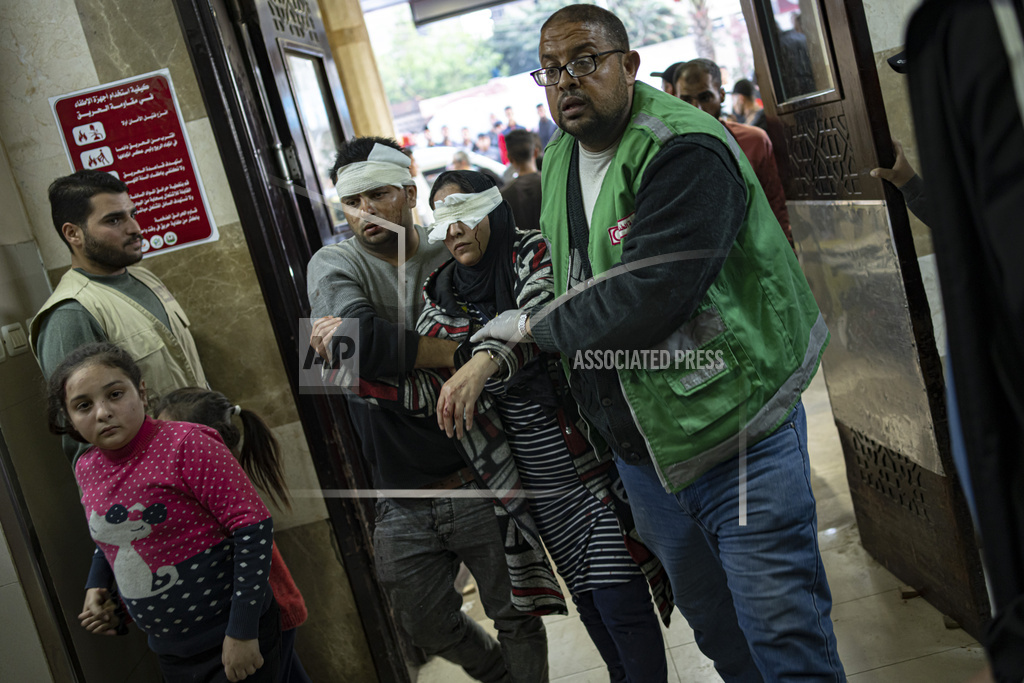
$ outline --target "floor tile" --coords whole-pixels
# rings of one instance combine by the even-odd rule
[[[964,681],[984,667],[986,662],[983,650],[979,645],[957,648],[853,675],[848,679],[853,683],[932,683],[949,681],[954,682]]]
[[[4,680],[15,681],[52,681],[48,668],[46,658],[20,583],[12,583],[0,588],[0,612],[3,616],[5,626],[0,643],[0,660],[3,664]]]
[[[662,623],[662,631],[667,647],[671,648],[695,642],[693,632],[679,611],[675,610],[672,615],[671,623],[671,627],[666,627]]]
[[[869,555],[860,544],[858,535],[853,542],[834,546],[821,550],[822,558],[833,599],[835,605],[897,589],[901,585],[898,579]],[[823,532],[819,534],[819,539],[827,539],[830,534]]]
[[[608,683],[609,677],[608,670],[604,667],[601,667],[558,678],[552,678],[550,683]]]
[[[713,663],[700,652],[695,643],[691,643],[669,649],[670,658],[675,667],[679,680],[689,683],[721,683],[721,678],[714,669]]]
[[[583,672],[602,666],[603,662],[598,651],[589,636],[583,624],[577,619],[567,619],[544,625],[547,629],[549,650],[550,676],[553,679]]]
[[[944,628],[942,615],[922,598],[902,600],[897,589],[887,592],[835,605],[832,614],[840,657],[848,675],[854,674],[964,646],[974,645],[976,641],[961,629],[948,630]]]

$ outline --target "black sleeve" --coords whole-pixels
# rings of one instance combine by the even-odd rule
[[[936,218],[927,194],[925,184],[919,175],[915,174],[912,178],[905,183],[899,190],[903,196],[908,209],[922,222],[930,228],[936,224]]]
[[[400,376],[414,370],[420,335],[413,331],[379,317],[373,307],[367,302],[359,302],[348,306],[336,315],[345,318],[359,318],[359,375],[365,379],[370,380]]]
[[[637,193],[635,219],[626,238],[620,265],[572,297],[562,297],[531,320],[532,333],[541,349],[571,354],[580,349],[645,349],[662,341],[691,316],[720,271],[743,222],[746,210],[746,187],[732,154],[724,144],[709,135],[692,134],[672,139],[648,164]]]

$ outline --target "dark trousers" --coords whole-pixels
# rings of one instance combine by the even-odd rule
[[[667,661],[662,634],[646,581],[641,575],[627,582],[608,586],[592,591],[585,591],[573,596],[580,618],[608,667],[610,683],[659,683],[667,680]]]
[[[301,662],[295,650],[296,633],[297,628],[281,631],[281,647],[279,683],[312,683]]]
[[[222,660],[222,643],[206,650],[187,657],[180,657],[168,654],[159,654],[159,664],[165,683],[228,683]],[[281,647],[280,613],[276,602],[273,602],[259,620],[259,646],[265,663],[254,674],[244,679],[246,683],[278,683]]]

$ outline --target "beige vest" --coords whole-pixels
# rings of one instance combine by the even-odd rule
[[[47,313],[61,303],[70,300],[78,301],[98,322],[105,332],[108,340],[128,351],[138,364],[150,394],[160,396],[179,388],[191,386],[208,387],[193,339],[188,329],[190,323],[184,311],[163,283],[149,271],[140,267],[128,267],[128,272],[154,292],[164,307],[171,325],[169,329],[141,305],[117,290],[90,279],[73,269],[64,274],[56,289],[31,322],[30,343],[34,354],[38,356],[36,348],[40,326]]]

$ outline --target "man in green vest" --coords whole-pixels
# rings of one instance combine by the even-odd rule
[[[677,603],[694,630],[697,643],[726,681],[845,680],[830,619],[831,599],[817,543],[815,504],[810,485],[805,414],[799,398],[815,372],[829,335],[793,253],[745,156],[718,121],[696,108],[635,80],[640,57],[631,50],[621,20],[593,5],[570,5],[553,14],[541,28],[540,69],[533,73],[562,132],[545,150],[541,227],[550,242],[557,300],[544,310],[503,313],[473,338],[530,339],[543,350],[562,352],[575,396],[595,431],[612,449],[641,534],[669,571]]]
[[[54,226],[71,253],[71,266],[30,324],[31,348],[47,378],[73,349],[90,342],[111,341],[128,351],[139,365],[151,395],[163,395],[180,387],[207,385],[185,313],[161,281],[148,270],[132,265],[142,260],[142,231],[135,218],[136,210],[124,182],[109,173],[85,169],[53,181],[48,190]],[[87,447],[64,436],[64,450],[72,461]]]

